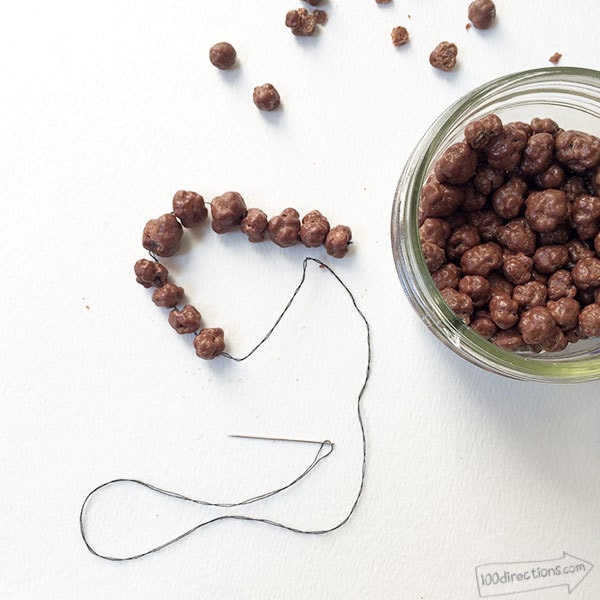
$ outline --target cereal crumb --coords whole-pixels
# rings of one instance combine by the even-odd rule
[[[325,10],[317,9],[313,11],[313,14],[316,19],[317,24],[322,25],[323,25],[327,22],[328,18],[327,12]]]
[[[467,31],[471,29],[472,26],[470,22],[468,22],[467,24],[466,22],[465,28]]]
[[[451,71],[455,68],[458,49],[454,43],[443,41],[431,52],[429,59],[430,64],[434,67],[446,72]]]
[[[562,58],[562,54],[557,52],[556,52],[549,58],[549,62],[550,62],[553,64],[558,64],[561,58]]]
[[[409,34],[406,28],[402,26],[397,26],[392,29],[391,34],[392,42],[394,46],[401,46],[406,44],[409,40]]]

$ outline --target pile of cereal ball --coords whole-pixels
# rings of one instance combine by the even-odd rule
[[[501,348],[513,351],[556,352],[581,339],[600,336],[600,138],[584,132],[562,129],[550,118],[534,118],[531,123],[515,122],[504,124],[497,115],[490,114],[468,124],[462,141],[445,149],[422,188],[419,209],[419,229],[422,252],[433,281],[450,308],[475,331]]]

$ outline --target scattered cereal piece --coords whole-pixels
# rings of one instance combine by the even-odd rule
[[[455,68],[458,49],[454,43],[443,41],[431,52],[429,59],[430,64],[434,67],[446,72],[451,71]]]
[[[236,52],[233,46],[227,42],[221,42],[214,45],[210,48],[209,55],[210,62],[216,67],[222,70],[230,69],[234,65],[236,58]]]
[[[406,44],[409,40],[409,34],[406,28],[402,26],[397,26],[392,29],[391,34],[392,42],[394,46],[401,46]]]
[[[317,16],[304,8],[298,8],[287,12],[285,22],[286,26],[290,28],[293,34],[297,36],[309,36],[314,33],[317,23]]]
[[[555,65],[559,63],[560,59],[562,58],[562,54],[557,52],[556,52],[549,58],[549,62],[550,62]]]
[[[496,9],[493,0],[475,0],[469,5],[468,12],[468,18],[477,29],[487,29],[491,27],[494,22],[496,15]]]
[[[272,84],[268,83],[263,84],[263,85],[255,87],[253,93],[253,100],[255,105],[261,110],[268,111],[272,111],[276,109],[280,106],[280,95]]]

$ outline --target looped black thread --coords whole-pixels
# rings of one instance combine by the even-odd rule
[[[314,530],[304,530],[271,520],[241,515],[222,515],[201,523],[164,543],[139,554],[123,557],[116,557],[102,554],[94,549],[87,538],[84,513],[89,500],[102,489],[123,483],[135,484],[165,496],[200,505],[227,508],[237,507],[254,503],[265,499],[287,490],[307,476],[319,463],[330,455],[334,449],[333,442],[326,440],[320,442],[317,452],[311,463],[302,473],[289,483],[281,487],[236,503],[217,503],[188,497],[176,492],[170,491],[140,480],[131,478],[117,478],[104,483],[96,487],[85,497],[80,510],[79,519],[80,531],[83,541],[90,553],[105,560],[120,562],[138,559],[161,550],[178,542],[205,526],[222,520],[231,519],[264,523],[296,533],[316,535],[332,532],[343,526],[354,513],[364,487],[366,468],[366,439],[361,410],[362,397],[370,375],[371,354],[370,329],[368,321],[358,306],[352,293],[346,285],[330,267],[316,258],[308,257],[303,260],[302,278],[288,302],[266,335],[245,356],[236,358],[224,352],[222,356],[240,363],[251,356],[271,335],[292,304],[305,281],[308,262],[313,262],[325,269],[335,278],[349,296],[356,311],[364,322],[367,340],[367,364],[365,377],[357,398],[357,416],[362,438],[362,461],[360,485],[350,510],[340,522],[330,528]],[[159,262],[152,251],[150,256]]]

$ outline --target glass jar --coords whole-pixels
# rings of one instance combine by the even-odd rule
[[[570,344],[561,352],[510,352],[501,349],[477,334],[462,322],[446,304],[435,286],[426,266],[420,247],[418,224],[418,211],[421,188],[444,149],[463,138],[465,125],[489,113],[496,113],[504,122],[517,121],[530,122],[534,117],[553,118],[562,128],[580,130],[600,137],[600,72],[572,67],[549,67],[516,73],[496,79],[479,87],[450,106],[429,128],[409,158],[400,178],[394,200],[391,227],[393,254],[401,284],[415,310],[432,332],[445,344],[466,360],[491,372],[521,380],[562,383],[587,381],[600,378],[600,338],[596,337]]]

